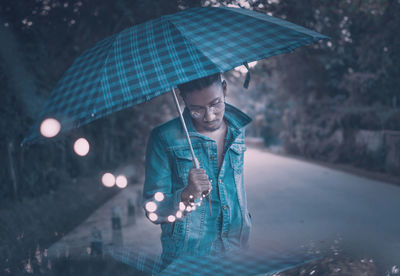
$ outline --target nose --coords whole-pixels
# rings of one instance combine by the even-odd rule
[[[210,109],[208,108],[206,108],[205,119],[207,122],[211,122],[211,121],[215,120],[216,116],[214,113],[215,112],[210,111]]]

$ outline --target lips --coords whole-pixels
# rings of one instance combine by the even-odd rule
[[[214,125],[218,123],[218,120],[214,120],[216,121],[206,122],[205,123],[209,126]]]

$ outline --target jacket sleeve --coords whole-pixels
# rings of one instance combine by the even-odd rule
[[[181,188],[177,190],[173,187],[171,161],[167,153],[165,144],[164,144],[157,128],[151,132],[147,143],[145,165],[145,180],[142,198],[142,206],[145,210],[145,214],[149,219],[149,213],[146,209],[146,204],[151,201],[157,204],[157,208],[154,212],[157,216],[157,220],[151,220],[153,223],[158,224],[168,222],[167,218],[171,215],[175,216],[179,210],[179,204],[181,200],[181,193],[184,188]],[[162,192],[164,195],[164,199],[159,202],[155,200],[154,196],[156,192]]]

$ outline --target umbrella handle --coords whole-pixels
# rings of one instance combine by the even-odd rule
[[[172,93],[176,107],[178,111],[181,122],[184,129],[185,135],[189,145],[192,158],[193,167],[199,169],[200,167],[199,162],[195,155],[188,132],[182,113],[176,94],[174,87],[172,87]],[[210,192],[208,192],[209,202],[210,215],[212,216],[211,197]],[[193,202],[194,202],[194,200],[190,200]]]
[[[195,155],[188,132],[185,121],[184,120],[176,94],[174,87],[172,87],[172,93],[176,107],[178,111],[181,122],[184,129],[185,135],[189,145],[192,158],[193,167],[198,169],[200,168],[198,160]]]

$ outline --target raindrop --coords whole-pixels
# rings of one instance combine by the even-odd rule
[[[117,176],[116,180],[116,184],[119,188],[123,189],[123,188],[127,187],[128,181],[126,177],[127,176],[122,175],[118,175],[120,176]]]
[[[81,156],[85,156],[89,152],[90,146],[88,141],[84,138],[80,138],[76,140],[74,144],[74,150],[77,155]]]
[[[61,125],[60,124],[56,119],[52,118],[48,118],[44,120],[43,120],[40,126],[40,131],[43,136],[47,138],[51,138],[55,136],[59,133],[61,129]]]
[[[145,206],[146,210],[149,212],[153,212],[157,210],[157,206],[155,202],[149,201],[151,202],[147,202]]]
[[[156,192],[154,196],[155,200],[161,202],[164,198],[164,194],[161,192]]]
[[[156,221],[158,218],[157,214],[153,213],[150,213],[149,215],[149,219],[152,221]]]
[[[114,186],[115,182],[115,178],[113,174],[109,173],[104,173],[106,174],[103,174],[102,178],[102,182],[105,187],[110,187]]]

